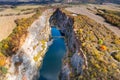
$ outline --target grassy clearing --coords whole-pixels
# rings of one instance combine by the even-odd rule
[[[0,41],[6,38],[10,35],[11,32],[12,34],[12,30],[16,27],[15,19],[16,21],[16,19],[27,18],[35,14],[36,13],[33,13],[25,15],[13,16],[6,16],[0,17]]]
[[[38,6],[34,5],[21,5],[23,6],[18,6],[10,7],[0,6],[0,41],[6,38],[10,35],[11,32],[12,34],[12,31],[16,26],[15,20],[17,19],[26,18],[30,17],[35,14],[35,10],[40,6],[36,5]]]
[[[33,10],[40,7],[39,5],[19,5],[21,6],[16,6],[4,8],[4,5],[3,8],[0,8],[1,9],[3,9],[3,11],[0,11],[0,15],[3,16],[16,15],[24,14],[25,13],[29,13],[31,11],[35,11]],[[33,12],[31,12],[31,13],[32,13]]]

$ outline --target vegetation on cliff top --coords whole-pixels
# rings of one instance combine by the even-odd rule
[[[41,14],[45,9],[44,7],[40,8],[35,9],[36,14],[35,14],[32,16],[28,18],[17,19],[16,21],[15,21],[17,25],[11,34],[5,39],[0,42],[0,60],[1,58],[0,63],[0,74],[3,75],[7,73],[7,66],[9,66],[9,64],[7,62],[7,58],[13,56],[11,55],[16,54],[16,52],[22,45],[23,44],[28,33],[27,28],[28,30],[29,26],[31,26],[32,23],[37,19],[38,19]]]
[[[76,30],[76,36],[78,36],[82,44],[82,48],[84,52],[87,57],[88,65],[88,69],[84,71],[82,76],[74,76],[77,78],[84,80],[98,80],[96,79],[101,80],[119,80],[120,72],[120,68],[118,64],[120,57],[115,57],[118,59],[113,59],[113,57],[109,54],[113,51],[117,51],[120,50],[120,38],[117,37],[117,36],[104,26],[100,24],[99,24],[85,16],[81,15],[76,16],[78,17],[74,17],[74,27]],[[82,29],[82,33],[81,31]],[[102,46],[102,50],[101,48]]]
[[[39,8],[41,9],[36,9],[36,14],[31,17],[27,18],[18,19],[15,21],[17,25],[16,27],[13,31],[8,37],[7,39],[1,41],[0,44],[0,52],[6,56],[10,56],[15,53],[15,51],[19,49],[19,48],[22,44],[24,42],[25,38],[27,35],[27,30],[28,28],[34,21],[35,20],[39,17],[41,13],[44,9],[45,8]]]
[[[78,37],[81,43],[81,47],[87,58],[88,65],[88,69],[86,69],[84,70],[82,75],[76,73],[77,71],[70,74],[71,80],[119,80],[120,72],[119,61],[120,59],[118,51],[120,51],[120,38],[116,36],[113,32],[106,28],[105,26],[98,23],[91,19],[86,16],[78,14],[75,14],[78,16],[71,16],[71,14],[74,14],[67,11],[63,10],[66,14],[70,15],[74,20],[74,29],[76,37]],[[64,60],[65,63],[69,63],[70,68],[72,69],[72,66],[70,60],[73,54],[69,52],[68,57],[68,58]],[[113,51],[117,53],[111,57],[111,52],[114,52]]]

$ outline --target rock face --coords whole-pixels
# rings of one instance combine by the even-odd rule
[[[50,19],[50,24],[51,26],[55,26],[59,29],[61,33],[65,35],[65,40],[67,48],[67,52],[68,51],[63,61],[63,65],[62,70],[60,76],[61,80],[68,80],[70,79],[70,75],[75,73],[73,72],[75,71],[76,73],[75,69],[76,71],[77,69],[77,74],[81,74],[83,69],[83,65],[84,66],[88,67],[87,66],[86,58],[81,50],[80,46],[80,42],[77,38],[74,31],[73,26],[74,22],[72,18],[68,16],[59,9],[57,9],[53,14]],[[69,60],[69,57],[72,57],[71,60]],[[70,67],[70,65],[71,63],[72,67]],[[68,63],[70,62],[70,64]]]
[[[11,65],[6,76],[4,80],[31,80],[35,79],[39,72],[38,73],[40,65],[44,55],[46,51],[48,46],[47,44],[49,40],[50,30],[49,24],[48,15],[45,14],[48,12],[50,12],[50,10],[46,11],[44,12],[43,13],[38,20],[37,20],[29,27],[28,31],[28,35],[24,43],[20,49],[18,51],[16,55],[12,56],[11,63]]]

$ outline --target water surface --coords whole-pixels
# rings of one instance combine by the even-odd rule
[[[53,44],[49,47],[47,52],[46,53],[45,57],[44,57],[42,66],[40,70],[40,78],[37,80],[58,80],[58,76],[61,69],[62,63],[62,57],[63,59],[65,52],[66,54],[66,49],[64,41],[64,38],[60,38],[61,34],[60,34],[59,30],[55,29],[57,28],[52,28],[51,32],[52,34],[53,40]],[[56,36],[58,37],[55,37]]]

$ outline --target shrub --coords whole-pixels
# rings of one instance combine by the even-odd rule
[[[112,54],[113,58],[120,62],[120,50],[119,52],[115,52]]]
[[[107,50],[107,47],[105,45],[101,45],[100,48],[100,50],[105,51]]]
[[[0,67],[0,71],[4,74],[6,74],[8,69],[2,66]]]
[[[6,61],[6,57],[1,53],[0,54],[0,66],[4,66]]]
[[[101,39],[100,39],[97,41],[99,42],[97,43],[102,45],[103,44],[103,40]]]

